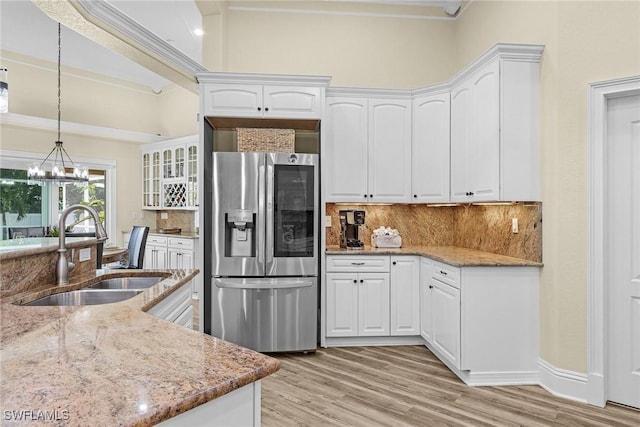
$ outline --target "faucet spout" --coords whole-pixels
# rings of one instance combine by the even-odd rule
[[[107,239],[107,234],[102,224],[99,220],[97,212],[92,208],[88,206],[76,204],[69,207],[62,212],[59,221],[59,242],[58,257],[56,267],[56,273],[57,285],[64,285],[68,284],[68,277],[69,271],[75,267],[73,263],[67,261],[66,256],[67,251],[65,242],[66,234],[65,225],[66,219],[70,212],[80,209],[88,212],[92,217],[94,222],[96,233],[96,237],[99,241],[103,241]]]

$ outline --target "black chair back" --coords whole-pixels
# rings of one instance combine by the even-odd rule
[[[129,263],[126,268],[131,269],[142,269],[145,251],[146,242],[149,231],[149,227],[143,226],[133,226],[131,233],[128,247]]]

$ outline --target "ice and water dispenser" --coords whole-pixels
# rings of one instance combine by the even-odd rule
[[[256,217],[256,213],[250,210],[232,210],[225,213],[225,257],[254,257],[256,253],[256,235],[255,231]]]

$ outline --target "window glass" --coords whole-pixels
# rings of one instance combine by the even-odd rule
[[[8,228],[20,228],[43,227],[46,233],[56,234],[60,214],[68,207],[75,204],[88,205],[95,209],[99,216],[101,222],[106,226],[106,219],[105,215],[107,204],[105,171],[99,170],[90,170],[89,183],[85,186],[78,186],[72,183],[63,184],[59,186],[51,183],[37,184],[28,181],[26,169],[0,169],[0,213],[1,239],[9,239]],[[73,233],[92,233],[96,231],[90,215],[85,211],[78,210],[68,215],[65,224],[67,230]]]

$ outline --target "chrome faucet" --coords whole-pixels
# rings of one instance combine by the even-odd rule
[[[106,240],[108,236],[103,226],[99,220],[98,214],[93,208],[83,205],[76,204],[69,207],[62,212],[59,221],[59,243],[58,256],[56,270],[57,285],[64,285],[68,284],[68,275],[75,267],[74,262],[68,262],[66,256],[67,248],[66,250],[65,240],[66,234],[65,225],[66,219],[69,213],[78,209],[86,210],[93,218],[96,232],[96,238],[100,241]]]

